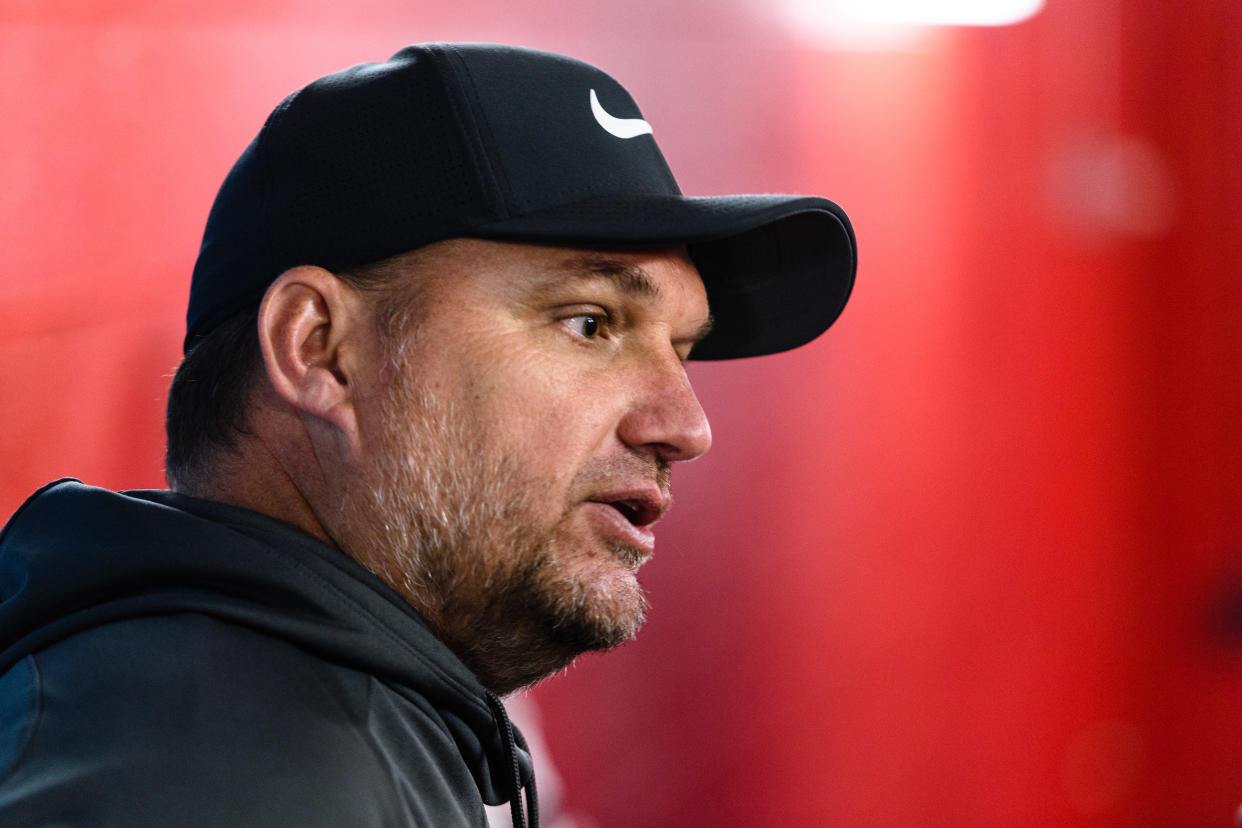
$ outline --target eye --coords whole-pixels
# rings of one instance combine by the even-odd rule
[[[583,338],[590,339],[597,337],[605,321],[603,315],[593,314],[580,314],[568,318],[563,321],[576,333]]]

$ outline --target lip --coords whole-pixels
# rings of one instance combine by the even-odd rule
[[[621,518],[630,525],[645,529],[655,524],[667,511],[671,506],[671,496],[654,483],[648,483],[616,488],[590,497],[588,501],[609,506],[619,513]]]
[[[671,506],[671,496],[653,482],[640,482],[632,485],[624,485],[592,496],[582,504],[593,516],[598,526],[616,542],[641,551],[650,556],[654,549],[655,538],[653,526]]]
[[[582,504],[595,523],[613,540],[631,548],[637,549],[649,556],[654,552],[655,534],[650,524],[640,526],[633,523],[612,503],[592,500]]]
[[[616,541],[651,555],[656,546],[656,533],[651,529],[672,504],[672,499],[656,482],[638,482],[627,484],[592,495],[584,504],[604,531]]]

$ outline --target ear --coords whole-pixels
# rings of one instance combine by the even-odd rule
[[[330,272],[319,267],[299,266],[283,272],[267,290],[258,314],[258,337],[267,375],[276,394],[300,413],[335,428],[349,439],[357,435],[356,398],[358,377],[353,375],[358,363],[351,358],[360,345],[359,338],[370,328],[369,317],[360,296]]]

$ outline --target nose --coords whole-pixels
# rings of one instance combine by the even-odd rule
[[[709,422],[694,392],[681,362],[674,357],[655,370],[641,371],[640,392],[618,426],[618,435],[623,442],[635,450],[653,452],[659,459],[669,462],[691,460],[707,452],[711,445],[711,432]]]

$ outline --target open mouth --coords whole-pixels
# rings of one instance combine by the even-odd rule
[[[652,518],[645,514],[643,506],[639,503],[629,500],[623,500],[621,501],[615,501],[610,504],[616,509],[632,524],[636,526],[643,526],[652,522]]]
[[[652,526],[668,510],[672,500],[662,489],[647,485],[637,485],[632,487],[614,489],[591,498],[584,505],[599,519],[594,528],[608,541],[613,553],[623,555],[622,562],[633,571],[652,555],[654,547],[654,532]]]
[[[646,527],[656,522],[667,508],[666,503],[643,497],[634,498],[602,498],[595,501],[611,507],[621,514],[627,522],[636,527]]]

